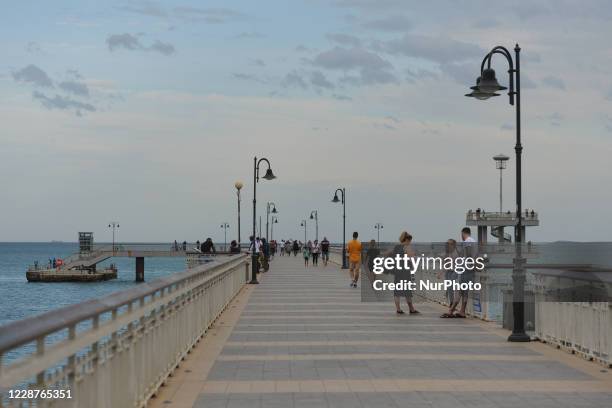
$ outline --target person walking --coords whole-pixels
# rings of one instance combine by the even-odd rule
[[[302,252],[303,254],[305,267],[308,267],[309,260],[311,253],[311,251],[309,245],[304,245],[303,248]]]
[[[312,251],[312,265],[314,266],[318,266],[318,259],[320,251],[320,245],[317,239],[313,242]]]
[[[375,275],[373,271],[374,269],[374,259],[380,256],[380,250],[377,245],[376,240],[372,239],[369,244],[369,246],[366,252],[366,256],[365,263],[367,266],[368,279],[369,279],[371,285],[373,286],[375,279]]]
[[[399,244],[394,247],[391,251],[386,254],[387,257],[393,257],[407,255],[408,257],[412,257],[416,254],[411,245],[412,241],[412,237],[408,232],[404,231],[400,234],[399,240]],[[400,300],[403,296],[408,304],[410,314],[420,314],[415,308],[412,301],[412,291],[408,289],[394,289],[394,301],[397,315],[406,313],[401,308]],[[402,283],[412,280],[412,273],[413,265],[411,261],[410,269],[399,269],[395,268],[393,271],[395,284]]]
[[[293,246],[292,246],[294,254],[294,257],[298,255],[297,254],[300,248],[299,244],[297,240],[294,240],[293,242]]]
[[[351,280],[350,286],[357,289],[357,284],[359,277],[360,272],[361,256],[362,246],[361,242],[357,240],[358,236],[358,232],[354,231],[353,234],[353,238],[347,245],[347,251],[349,259],[349,272]]]
[[[330,243],[326,237],[324,237],[324,238],[321,242],[321,253],[322,259],[324,266],[327,266],[329,259],[329,253]]]

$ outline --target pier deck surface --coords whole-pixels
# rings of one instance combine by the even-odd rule
[[[233,301],[214,326],[149,406],[174,408],[293,407],[315,408],[322,407],[422,407],[443,408],[478,407],[599,408],[612,406],[612,371],[542,343],[507,343],[508,332],[476,319],[439,319],[442,306],[431,303],[418,303],[421,315],[396,315],[392,303],[361,303],[360,290],[349,288],[348,272],[340,270],[337,265],[304,268],[302,257],[276,257],[269,272],[263,275],[260,285],[250,285]]]

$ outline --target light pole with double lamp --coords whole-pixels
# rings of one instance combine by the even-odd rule
[[[115,244],[115,240],[116,230],[119,229],[120,226],[118,222],[110,222],[108,226],[110,228],[112,228],[112,252],[115,253],[117,249]]]
[[[314,210],[310,212],[310,217],[311,221],[313,218],[315,221],[315,240],[318,241],[318,210]]]
[[[306,245],[307,239],[307,222],[306,220],[302,220],[300,226],[304,227],[304,245]]]
[[[341,188],[337,188],[335,192],[333,197],[332,202],[336,203],[341,202],[343,207],[343,236],[342,257],[342,269],[348,269],[346,254],[346,215],[345,208],[346,210],[345,201],[345,190],[347,190],[343,187]],[[338,197],[338,192],[340,192],[342,197],[341,200]]]
[[[227,251],[227,230],[230,226],[229,223],[225,222],[221,224],[221,228],[224,229],[224,251]]]
[[[258,160],[257,157],[254,157],[253,190],[253,199],[252,240],[251,256],[252,256],[251,262],[252,276],[250,284],[258,284],[257,277],[257,269],[258,271],[257,262],[258,262],[255,245],[256,245],[255,240],[257,232],[256,230],[257,226],[256,205],[256,188],[259,181],[259,168],[262,161],[266,163],[268,167],[265,174],[262,178],[268,180],[272,180],[276,178],[272,171],[270,163],[267,158],[262,158]]]
[[[377,241],[378,247],[380,244],[380,230],[384,228],[382,224],[383,223],[377,222],[374,227],[377,231]]]
[[[516,109],[516,142],[515,146],[516,162],[516,216],[514,233],[515,237],[515,255],[513,263],[513,330],[507,341],[514,342],[528,342],[531,338],[525,333],[524,322],[524,295],[525,273],[525,261],[522,257],[521,248],[524,233],[522,219],[521,157],[523,148],[521,142],[521,108],[520,69],[520,48],[517,43],[514,49],[514,60],[510,51],[502,46],[495,46],[482,60],[480,73],[475,86],[471,87],[472,92],[465,96],[483,100],[500,95],[495,92],[507,89],[499,84],[496,78],[495,70],[491,68],[491,61],[493,56],[498,54],[504,56],[508,62],[509,86],[508,92],[510,105],[514,105]]]
[[[274,240],[273,230],[274,228],[274,224],[277,223],[278,223],[278,217],[275,215],[274,214],[271,218],[271,227],[270,236],[271,240]]]
[[[237,196],[237,216],[238,220],[237,225],[237,238],[238,248],[241,248],[241,233],[240,229],[241,225],[240,217],[241,197],[241,190],[243,187],[243,183],[239,181],[236,181],[234,187],[235,185]]]
[[[266,241],[270,242],[269,241],[269,217],[271,213],[273,214],[277,214],[278,212],[276,208],[276,206],[274,202],[267,202],[266,209]]]

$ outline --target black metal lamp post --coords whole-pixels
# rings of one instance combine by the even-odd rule
[[[382,224],[383,223],[377,222],[374,227],[377,231],[377,241],[378,247],[380,244],[380,230],[384,228]]]
[[[306,220],[302,220],[300,226],[304,227],[304,237],[305,237],[304,241],[304,245],[306,245],[307,239],[307,222]]]
[[[522,213],[521,163],[521,156],[523,148],[521,142],[521,108],[520,99],[521,95],[520,82],[520,48],[517,43],[514,49],[514,61],[512,55],[508,49],[502,46],[496,46],[482,59],[480,75],[475,86],[471,87],[473,91],[465,96],[485,100],[498,95],[497,91],[508,89],[497,82],[495,71],[491,67],[491,61],[494,54],[502,54],[506,59],[509,66],[508,72],[509,76],[509,104],[516,106],[516,142],[515,146],[516,160],[516,217],[514,234],[515,238],[515,255],[513,265],[513,330],[507,341],[516,342],[528,342],[531,338],[525,333],[524,324],[524,295],[525,273],[525,262],[521,255],[523,236]]]
[[[229,223],[225,222],[221,224],[221,228],[225,229],[224,230],[224,251],[227,251],[227,230],[230,226]]]
[[[348,269],[346,254],[346,215],[345,208],[346,210],[345,201],[345,190],[344,186],[343,188],[337,188],[335,192],[333,197],[332,202],[336,203],[341,202],[343,207],[343,237],[342,258],[342,269]],[[338,192],[340,192],[342,197],[341,200],[338,197]]]
[[[237,228],[237,234],[238,248],[241,248],[241,233],[240,229],[241,225],[240,217],[241,197],[241,193],[240,195],[241,190],[243,187],[243,183],[239,181],[237,181],[236,183],[235,181],[235,185],[237,196],[237,215],[238,219]]]
[[[269,241],[269,217],[270,213],[275,214],[279,213],[278,212],[276,208],[276,204],[273,202],[267,202],[266,209],[266,241],[270,242]]]
[[[315,238],[318,242],[318,210],[314,210],[310,212],[310,217],[311,221],[313,218],[315,221]]]
[[[115,245],[115,239],[116,229],[119,229],[120,226],[118,222],[110,222],[108,226],[110,228],[112,228],[112,252],[115,253],[117,249]]]
[[[277,223],[278,223],[278,217],[274,215],[271,218],[271,227],[270,236],[271,240],[274,240],[273,230],[274,228],[274,224]]]
[[[253,175],[254,179],[253,188],[253,218],[252,222],[253,227],[252,234],[252,246],[251,250],[252,258],[251,262],[252,276],[250,284],[258,284],[257,277],[257,263],[258,261],[256,251],[256,244],[255,240],[257,232],[256,229],[256,188],[259,181],[259,167],[262,161],[266,163],[268,167],[265,174],[262,178],[269,180],[275,179],[277,177],[273,174],[269,160],[265,158],[258,159],[254,156],[254,171]]]

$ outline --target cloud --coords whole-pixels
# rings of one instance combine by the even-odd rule
[[[505,123],[501,125],[500,129],[503,130],[508,131],[513,130],[515,129],[515,125],[510,123]]]
[[[338,44],[346,46],[356,47],[360,47],[362,45],[362,41],[359,38],[352,35],[340,33],[330,33],[326,35],[327,39]]]
[[[369,21],[362,24],[363,27],[369,29],[378,31],[393,32],[404,32],[409,31],[413,26],[413,22],[406,17],[401,15],[396,15],[385,18],[374,20]]]
[[[348,96],[340,94],[333,94],[332,97],[337,100],[344,101],[350,101],[353,99],[349,96]]]
[[[379,49],[394,55],[400,55],[424,59],[442,64],[446,64],[454,62],[458,62],[482,57],[485,53],[480,47],[474,44],[455,40],[447,37],[431,37],[407,34],[401,38],[376,43],[375,46]]]
[[[202,22],[208,24],[220,24],[244,18],[246,15],[240,12],[231,9],[223,8],[201,8],[188,6],[174,7],[173,14],[174,16],[182,20],[192,22]]]
[[[373,69],[388,69],[392,67],[390,63],[382,58],[378,55],[360,48],[354,47],[349,49],[340,47],[336,47],[332,49],[318,54],[313,61],[313,65],[332,70],[348,70],[360,68]]]
[[[42,50],[39,44],[35,42],[31,41],[29,41],[25,48],[27,52],[34,54],[41,54],[42,52]]]
[[[414,83],[416,80],[433,79],[438,78],[438,73],[425,69],[420,69],[416,70],[406,69],[406,79],[410,82]]]
[[[47,75],[45,71],[34,65],[31,64],[23,68],[18,71],[11,73],[15,81],[20,82],[29,83],[37,86],[44,87],[52,87],[53,83],[49,76]]]
[[[605,99],[612,102],[612,86],[611,86],[605,96]]]
[[[496,19],[494,18],[484,18],[474,22],[472,25],[474,28],[483,29],[487,29],[497,27],[502,24]]]
[[[303,89],[307,89],[308,88],[308,84],[306,82],[296,71],[292,71],[286,75],[282,82],[282,86],[287,87],[298,87]]]
[[[87,85],[83,83],[74,81],[63,81],[58,84],[59,88],[69,93],[76,95],[85,97],[89,97],[90,93]]]
[[[242,32],[234,37],[234,38],[239,39],[256,39],[263,38],[266,36],[258,32]]]
[[[447,64],[441,64],[440,69],[443,73],[453,79],[459,83],[463,84],[467,87],[475,85],[476,79],[479,75],[480,71],[480,67],[478,65],[471,63],[449,63]]]
[[[564,81],[560,78],[553,76],[547,76],[543,78],[542,78],[541,82],[546,86],[553,88],[555,88],[561,90],[566,90]]]
[[[130,50],[139,50],[144,48],[137,37],[132,35],[128,33],[118,34],[110,35],[106,40],[106,42],[110,51],[113,51],[120,48],[124,48]]]
[[[257,66],[262,67],[266,66],[265,61],[262,60],[262,59],[256,58],[258,59],[254,59],[251,61],[253,65]]]
[[[38,91],[33,91],[33,98],[41,103],[46,108],[51,110],[55,109],[62,110],[73,110],[77,116],[81,116],[83,111],[95,112],[96,108],[92,105],[88,103],[84,103],[73,99],[69,97],[60,96],[56,94],[53,98],[49,97],[42,93]]]
[[[322,72],[318,71],[313,71],[310,76],[310,83],[314,86],[319,88],[332,89],[334,88],[334,84],[329,81]]]
[[[262,79],[261,79],[255,75],[251,74],[239,73],[232,73],[232,77],[236,79],[242,80],[251,81],[259,83],[267,83],[267,81]]]
[[[143,0],[145,1],[131,1],[127,4],[117,8],[119,9],[130,12],[147,16],[156,17],[167,17],[168,13],[160,7],[157,3],[150,1]]]
[[[318,54],[311,63],[312,65],[330,70],[336,70],[345,71],[345,76],[340,80],[344,83],[354,85],[364,85],[394,83],[399,83],[398,79],[390,72],[393,67],[390,63],[374,53],[357,47],[349,48],[336,47],[332,49]],[[359,75],[347,75],[351,71],[357,71]]]
[[[149,50],[154,51],[156,51],[164,55],[171,55],[175,53],[175,48],[172,44],[166,43],[164,43],[158,40],[156,40],[149,48]]]
[[[171,44],[162,42],[157,40],[150,46],[146,46],[142,44],[137,36],[128,33],[118,34],[111,35],[105,40],[110,51],[114,51],[118,49],[152,51],[158,52],[166,56],[174,54],[176,52],[175,47]]]

